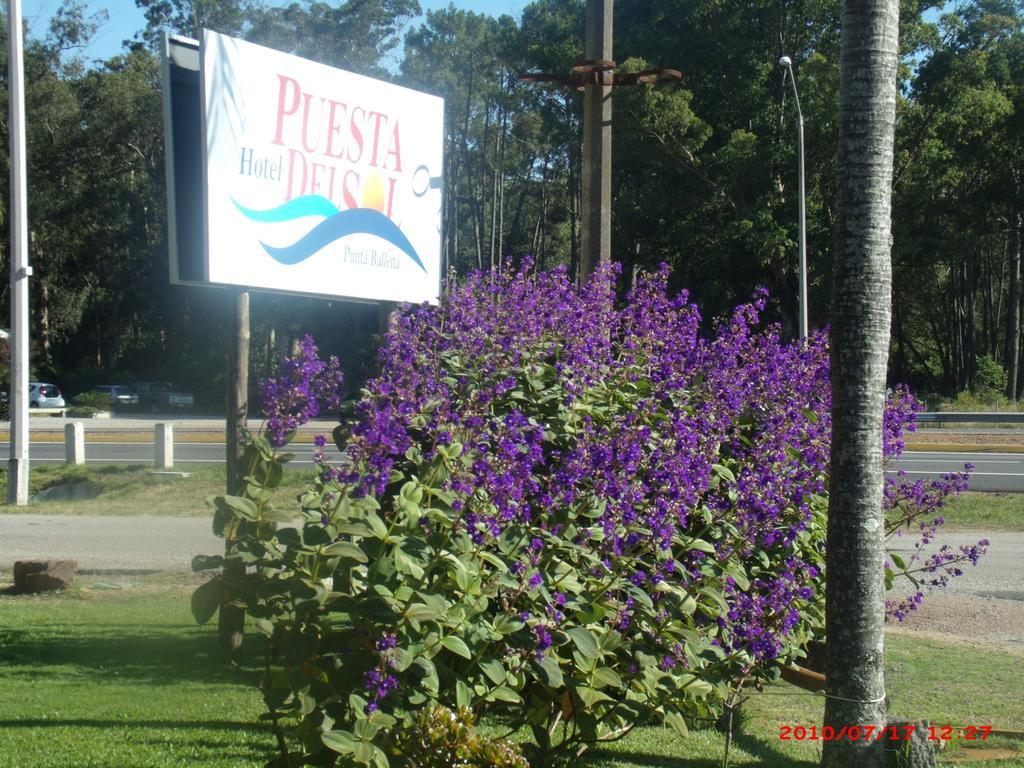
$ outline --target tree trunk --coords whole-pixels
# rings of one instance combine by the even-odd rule
[[[897,0],[846,0],[843,5],[838,164],[838,219],[831,326],[832,355],[831,378],[833,392],[830,495],[826,551],[826,631],[828,646],[828,683],[824,723],[838,731],[845,726],[884,726],[884,617],[883,584],[884,542],[882,435],[891,305],[891,193],[896,96],[899,8]],[[883,741],[842,739],[823,743],[822,765],[831,768],[875,768],[884,762]]]
[[[42,352],[43,360],[48,364],[52,364],[52,339],[50,317],[49,311],[50,305],[50,294],[48,282],[44,279],[37,281],[40,287],[39,294],[39,341]]]
[[[903,321],[903,313],[899,305],[894,303],[893,310],[893,321],[897,347],[895,363],[896,369],[894,379],[900,382],[905,382],[909,380],[910,370],[907,351],[907,341]]]
[[[1007,314],[1005,359],[1007,372],[1007,383],[1006,396],[1012,400],[1016,400],[1018,371],[1018,359],[1020,352],[1019,335],[1021,260],[1021,213],[1016,210],[1010,217],[1009,276],[1009,289]]]
[[[966,379],[969,387],[973,385],[977,370],[976,317],[976,308],[977,286],[981,257],[980,248],[975,248],[973,255],[965,263],[964,299],[965,313],[965,357]]]

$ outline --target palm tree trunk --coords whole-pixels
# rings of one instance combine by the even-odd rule
[[[884,618],[883,585],[884,540],[882,434],[891,309],[891,196],[898,46],[899,3],[895,0],[846,0],[843,5],[838,170],[838,220],[832,311],[832,436],[826,582],[826,629],[828,648],[828,686],[824,722],[838,733],[843,726],[884,726]],[[831,768],[874,768],[883,764],[883,741],[842,739],[823,743],[822,765]]]

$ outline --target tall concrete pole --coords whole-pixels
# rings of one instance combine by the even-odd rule
[[[583,284],[599,263],[611,261],[611,177],[612,85],[614,76],[612,69],[599,69],[594,73],[595,80],[586,86],[584,93],[583,126],[581,249],[579,279]],[[588,0],[585,43],[585,58],[591,62],[612,60],[612,32],[613,0]]]
[[[20,0],[8,0],[8,37],[10,190],[10,279],[11,283],[10,352],[10,450],[7,500],[9,504],[26,505],[28,500],[29,454],[28,401],[29,357],[29,279],[32,270],[28,263],[27,188],[24,104],[23,30]]]

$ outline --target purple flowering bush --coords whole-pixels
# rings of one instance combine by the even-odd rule
[[[961,545],[955,550],[945,543],[934,548],[939,528],[945,523],[940,510],[951,496],[957,496],[968,488],[971,465],[967,463],[963,472],[945,474],[940,479],[925,479],[909,482],[903,470],[885,480],[884,503],[887,512],[886,529],[887,559],[885,565],[885,584],[887,590],[905,591],[909,586],[913,590],[899,599],[886,600],[886,617],[901,622],[920,605],[926,592],[947,586],[949,579],[963,574],[962,566],[968,563],[975,566],[990,544],[985,538],[972,545]],[[884,455],[890,462],[901,455],[905,446],[902,436],[906,431],[913,431],[915,414],[923,409],[923,405],[904,386],[896,389],[888,400],[884,426]],[[910,552],[905,557],[896,550]]]
[[[821,634],[830,402],[827,345],[822,334],[803,344],[782,344],[776,327],[760,328],[763,293],[716,325],[710,339],[699,336],[700,315],[684,294],[668,297],[667,270],[642,278],[621,307],[614,303],[612,267],[577,289],[562,270],[530,275],[529,267],[517,275],[475,275],[452,287],[441,306],[408,308],[396,316],[381,348],[381,374],[366,385],[349,428],[335,436],[347,460],[333,467],[322,458],[317,485],[301,496],[302,525],[279,528],[255,498],[219,497],[215,505],[253,523],[238,540],[238,555],[250,569],[231,589],[269,639],[264,695],[285,763],[402,765],[402,734],[416,727],[416,712],[436,704],[532,731],[538,759],[623,735],[640,722],[662,721],[684,734],[688,723],[712,721],[742,686],[777,676],[779,665],[799,658],[807,641]],[[894,525],[903,528],[928,516],[918,508],[929,494],[904,496],[890,488]],[[901,429],[913,418],[911,400],[899,396],[891,407],[886,451],[899,451]],[[302,756],[290,755],[281,722],[294,722]],[[886,578],[914,574],[912,564],[891,562]],[[287,401],[289,386],[274,390]]]

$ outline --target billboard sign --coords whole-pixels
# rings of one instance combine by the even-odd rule
[[[203,147],[205,282],[216,284],[353,299],[419,302],[438,300],[441,274],[440,208],[443,153],[443,99],[341,70],[204,30],[199,50]]]

